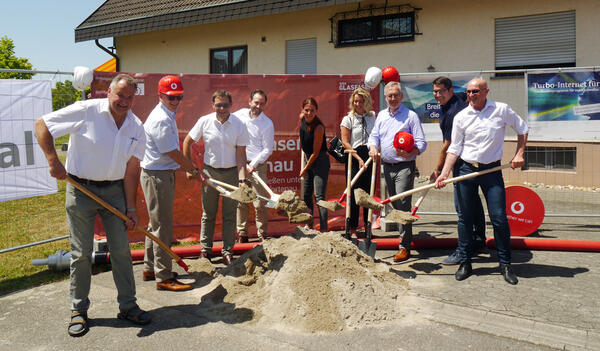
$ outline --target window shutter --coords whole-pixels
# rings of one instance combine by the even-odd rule
[[[576,34],[575,11],[548,14],[496,19],[495,28],[496,68],[520,66],[571,63],[575,64],[576,58]]]
[[[291,40],[286,41],[286,74],[317,74],[316,53],[316,38],[309,38],[311,39]]]

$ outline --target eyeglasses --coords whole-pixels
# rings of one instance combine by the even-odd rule
[[[183,99],[183,95],[175,95],[175,96],[163,94],[169,101],[173,101],[176,100],[181,101]]]
[[[443,89],[435,90],[433,90],[433,94],[436,95],[442,94],[446,92],[449,89],[444,88]]]
[[[385,96],[388,98],[396,98],[400,97],[400,93],[396,94],[389,94]]]
[[[218,104],[214,104],[214,107],[217,108],[226,108],[230,107],[230,104],[224,103],[220,103]]]
[[[480,91],[480,89],[474,89],[472,90],[466,90],[466,93],[469,94],[478,94]]]

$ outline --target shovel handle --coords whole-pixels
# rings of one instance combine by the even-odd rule
[[[365,170],[373,160],[370,156],[365,163],[365,167],[361,167],[356,174],[352,179],[351,183],[351,187],[355,185],[359,178],[365,171]],[[338,202],[343,202],[347,195],[347,193],[348,189],[346,189],[342,195],[338,200]]]
[[[66,181],[91,198],[97,202],[108,210],[115,215],[125,221],[130,219],[111,205],[97,196],[89,190],[71,178],[72,177],[66,176]],[[188,273],[188,267],[176,253],[172,251],[172,249],[164,243],[157,237],[152,234],[145,229],[139,226],[136,226],[136,229],[142,232],[146,236],[155,242],[163,249]]]
[[[411,215],[414,216],[418,209],[420,205],[429,191],[431,189],[428,189],[424,191],[424,192],[418,199],[415,204],[411,212]]]
[[[255,180],[268,192],[270,197],[272,198],[276,195],[264,181],[259,175],[254,172],[252,172],[252,175]]]
[[[444,182],[448,184],[476,177],[482,175],[498,171],[507,168],[511,167],[511,162],[503,165],[492,168],[486,170],[474,172],[464,175],[447,179]],[[383,205],[419,192],[430,189],[435,187],[435,183],[430,183],[430,184],[420,187],[409,190],[393,196],[389,198],[382,201],[381,204]]]

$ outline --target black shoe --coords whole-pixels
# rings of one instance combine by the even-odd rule
[[[511,265],[509,264],[500,264],[500,271],[504,278],[504,280],[510,284],[515,285],[519,282],[515,274],[512,269]]]
[[[457,281],[461,281],[469,277],[472,273],[472,267],[470,262],[464,262],[460,264],[459,268],[455,274],[455,277]]]

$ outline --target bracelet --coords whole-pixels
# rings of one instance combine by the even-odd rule
[[[138,210],[135,208],[127,208],[127,212],[135,212]]]

